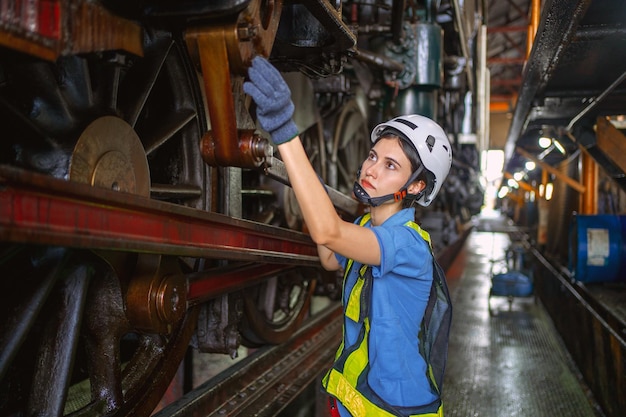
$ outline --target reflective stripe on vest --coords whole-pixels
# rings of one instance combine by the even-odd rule
[[[386,403],[372,392],[366,381],[369,369],[368,354],[368,344],[370,327],[369,318],[369,309],[372,280],[370,267],[364,265],[359,268],[358,278],[349,295],[345,309],[345,316],[362,326],[356,344],[345,350],[345,329],[344,337],[335,356],[335,363],[322,380],[322,384],[327,392],[339,400],[354,417],[391,417],[399,415],[414,417],[443,417],[443,405],[440,400],[426,406],[414,407],[394,407]],[[405,225],[417,231],[430,246],[430,236],[413,221],[409,221]],[[344,292],[346,280],[353,268],[353,261],[349,258],[344,274]],[[364,226],[370,220],[369,212],[361,218],[359,225]],[[393,411],[401,408],[402,414]],[[369,397],[363,394],[369,392]]]

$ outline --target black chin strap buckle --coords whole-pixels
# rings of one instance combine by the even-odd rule
[[[370,204],[370,197],[368,193],[357,183],[359,182],[355,182],[353,187],[353,191],[357,200],[360,202],[364,204]]]
[[[359,202],[375,207],[380,205],[392,199],[396,202],[402,201],[407,195],[406,187],[403,189],[392,194],[376,197],[370,197],[368,193],[362,188],[358,182],[354,182],[353,191],[356,198]]]

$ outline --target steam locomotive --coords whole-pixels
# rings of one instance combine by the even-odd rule
[[[376,123],[402,113],[419,113],[437,119],[449,135],[454,148],[454,165],[436,206],[419,214],[440,249],[458,237],[458,227],[481,209],[483,193],[479,177],[479,156],[487,134],[484,10],[482,2],[451,0],[212,0],[138,0],[0,0],[0,162],[0,263],[2,270],[0,357],[0,415],[149,415],[163,394],[190,345],[201,351],[235,355],[240,344],[255,346],[286,341],[307,314],[312,294],[337,295],[340,277],[321,272],[280,161],[267,134],[256,126],[253,105],[241,88],[252,57],[263,54],[284,74],[296,105],[295,119],[311,160],[341,215],[351,219],[362,210],[350,196],[357,171],[369,148],[369,131]]]

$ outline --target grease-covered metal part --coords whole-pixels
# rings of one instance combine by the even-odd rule
[[[156,414],[155,417],[181,417],[193,415],[217,416],[274,416],[299,394],[304,388],[318,377],[320,370],[331,364],[333,356],[341,338],[341,306],[336,302],[311,319],[287,342],[280,345],[261,349],[246,358],[217,377],[200,386],[175,403]]]

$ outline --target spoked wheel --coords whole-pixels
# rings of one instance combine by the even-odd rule
[[[273,277],[256,286],[244,291],[244,318],[241,325],[241,331],[245,344],[249,346],[260,346],[266,344],[278,344],[286,341],[299,327],[308,314],[312,295],[315,288],[315,271],[305,268],[300,268],[296,271]]]
[[[367,129],[368,123],[358,105],[356,100],[351,100],[343,106],[335,122],[335,127],[331,130],[333,133],[332,141],[330,146],[331,152],[331,156],[328,162],[328,181],[329,185],[345,194],[350,195],[356,178],[356,174],[367,155],[371,145],[369,133]]]
[[[164,290],[178,315],[174,323],[162,328],[128,319],[128,312],[137,307],[132,295],[151,282],[162,278],[164,268],[180,275],[193,269],[193,261],[167,257],[117,253],[92,253],[78,249],[42,247],[1,243],[0,248],[0,267],[7,272],[3,281],[0,344],[0,415],[149,415],[163,395],[185,353],[196,322],[196,311],[185,311],[178,302],[179,283],[168,282]],[[150,33],[145,35],[145,55],[141,59],[117,53],[106,53],[64,57],[53,64],[6,52],[0,58],[0,119],[5,133],[0,144],[0,162],[66,179],[204,209],[210,204],[208,171],[199,155],[198,140],[206,127],[196,75],[190,63],[183,42],[166,33]]]

